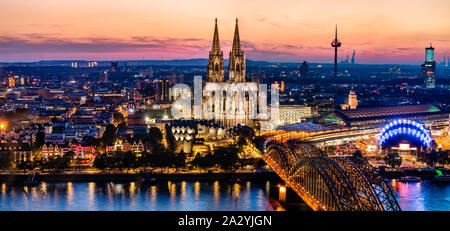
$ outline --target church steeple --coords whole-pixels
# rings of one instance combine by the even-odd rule
[[[245,62],[245,56],[242,50],[241,50],[239,33],[238,26],[238,20],[236,17],[235,31],[233,41],[232,49],[230,52],[229,62],[228,75],[228,81],[237,83],[238,82],[245,82],[245,71],[246,67]]]
[[[218,30],[217,19],[216,17],[215,22],[214,36],[213,39],[212,47],[211,51],[214,52],[218,52],[222,51],[220,49],[219,37]]]
[[[224,82],[224,70],[223,57],[223,53],[220,48],[219,36],[218,32],[217,17],[215,20],[215,26],[212,45],[211,51],[209,53],[209,61],[207,69],[207,82]]]
[[[240,51],[241,47],[240,49],[240,42],[238,26],[238,20],[236,17],[235,31],[233,40],[232,53],[236,53]]]

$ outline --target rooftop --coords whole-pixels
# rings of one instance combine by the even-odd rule
[[[382,107],[362,108],[350,110],[338,110],[337,113],[341,114],[349,119],[365,118],[369,117],[392,116],[397,116],[411,114],[425,113],[442,112],[437,106],[431,105],[403,105],[401,106],[390,106]]]
[[[339,127],[335,127],[325,126],[320,124],[306,123],[298,123],[296,124],[291,124],[277,127],[277,130],[291,131],[302,132],[300,131],[307,132],[314,132],[329,131],[337,129],[339,129]]]

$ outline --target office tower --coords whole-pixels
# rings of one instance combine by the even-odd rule
[[[337,38],[337,26],[336,24],[335,35],[335,39],[331,42],[331,46],[335,48],[334,66],[334,76],[336,79],[337,75],[337,53],[338,47],[342,46],[341,45],[341,43]]]
[[[435,88],[435,75],[436,63],[434,59],[434,48],[433,48],[430,43],[430,47],[425,48],[425,61],[421,66],[421,75],[424,80],[424,83],[426,88]]]
[[[240,46],[240,42],[238,26],[238,19],[236,19],[235,30],[233,42],[232,49],[230,52],[229,60],[228,77],[228,81],[232,83],[246,82],[245,81],[245,70],[246,72],[245,56]]]
[[[220,48],[218,29],[217,22],[217,17],[215,20],[215,25],[214,34],[211,51],[209,53],[209,62],[207,68],[207,81],[210,82],[224,82],[224,72],[223,53]]]
[[[354,65],[355,63],[355,51],[354,49],[351,60],[351,64]]]
[[[102,72],[101,72],[99,76],[99,82],[103,82],[104,83],[108,82],[108,72],[106,71]]]
[[[300,67],[300,76],[302,77],[306,77],[309,71],[309,66],[306,61],[303,61]]]
[[[170,99],[170,94],[169,90],[170,88],[169,84],[169,80],[163,79],[161,79],[157,81],[156,86],[156,100],[163,101],[169,101]]]

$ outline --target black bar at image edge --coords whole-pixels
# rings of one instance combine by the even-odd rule
[[[445,225],[446,218],[450,218],[450,212],[245,212],[241,211],[231,212],[210,212],[188,211],[184,212],[176,211],[128,212],[122,212],[106,211],[102,212],[76,211],[67,212],[59,211],[46,212],[42,211],[31,212],[27,211],[15,211],[11,212],[0,212],[0,221],[4,224],[19,224],[23,227],[30,226],[30,228],[41,226],[51,229],[63,226],[73,228],[106,229],[124,227],[128,230],[146,226],[150,230],[280,230],[284,228],[290,228],[301,229],[313,226],[323,229],[333,229],[340,228],[360,230],[362,226],[377,228],[397,226],[401,228],[413,228],[422,222]]]

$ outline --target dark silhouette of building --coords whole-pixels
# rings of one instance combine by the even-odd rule
[[[338,47],[342,46],[341,45],[341,43],[337,38],[337,26],[336,24],[335,35],[335,39],[331,42],[331,46],[335,48],[334,66],[334,76],[336,79],[337,75],[337,53]]]
[[[101,72],[99,76],[99,82],[105,83],[108,82],[108,72],[106,71],[102,72]]]
[[[111,64],[110,69],[111,67],[111,72],[117,72],[118,70],[118,62],[111,62]]]
[[[351,64],[354,65],[355,63],[355,51],[354,49],[351,60]]]
[[[300,76],[302,77],[306,77],[308,74],[309,70],[309,66],[306,61],[303,61],[300,67]]]

